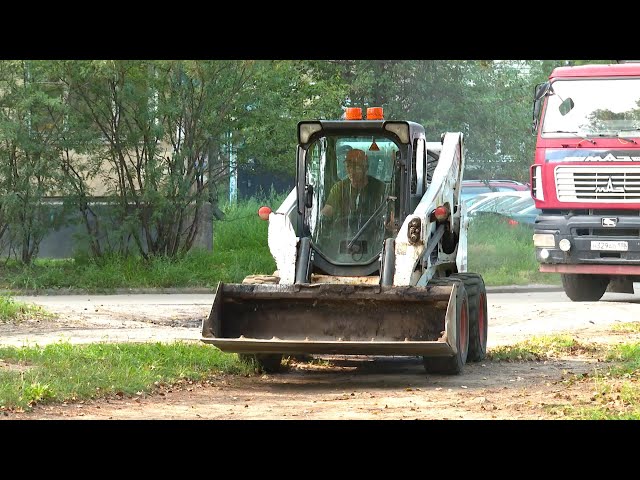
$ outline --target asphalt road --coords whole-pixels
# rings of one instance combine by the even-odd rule
[[[546,287],[512,288],[489,289],[487,294],[489,321],[489,331],[488,346],[507,344],[536,335],[543,335],[566,331],[585,331],[601,329],[613,323],[633,321],[640,318],[640,295],[606,293],[600,302],[571,302],[561,290]],[[175,293],[167,294],[150,293],[142,294],[15,296],[16,300],[39,305],[50,311],[72,318],[84,318],[104,337],[107,326],[116,329],[122,335],[129,335],[128,330],[136,330],[136,339],[144,338],[144,328],[150,328],[150,339],[161,338],[157,335],[169,335],[172,329],[180,339],[198,340],[200,334],[201,320],[209,314],[214,297],[212,293]],[[73,338],[75,332],[73,322],[65,325],[65,334]],[[32,339],[39,329],[33,329],[29,334]],[[92,338],[90,334],[85,332],[86,339]]]

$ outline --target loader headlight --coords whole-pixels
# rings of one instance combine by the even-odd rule
[[[384,128],[389,131],[397,135],[403,144],[408,144],[410,140],[409,130],[410,131],[408,123],[404,122],[399,122],[389,121],[385,123]]]
[[[300,122],[298,126],[298,137],[299,143],[304,144],[308,143],[310,138],[313,134],[322,130],[322,125],[318,122]]]
[[[419,217],[415,217],[409,222],[408,227],[408,239],[411,244],[416,244],[420,242],[421,234],[421,221]]]

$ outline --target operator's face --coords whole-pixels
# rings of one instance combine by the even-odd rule
[[[347,161],[346,164],[346,171],[349,178],[351,182],[354,187],[359,187],[364,185],[367,173],[368,166],[366,161]]]

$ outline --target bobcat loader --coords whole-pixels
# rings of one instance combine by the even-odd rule
[[[487,339],[487,307],[485,286],[481,275],[467,272],[467,227],[466,210],[460,194],[464,165],[463,133],[442,133],[440,141],[426,141],[424,126],[410,121],[384,120],[381,108],[367,108],[367,119],[362,119],[362,109],[350,108],[341,120],[299,121],[296,186],[275,212],[264,206],[259,213],[269,221],[268,245],[277,267],[275,274],[249,276],[240,284],[219,283],[209,317],[202,322],[201,341],[257,362],[264,371],[277,371],[284,356],[326,354],[404,356],[422,356],[427,373],[460,374],[466,362],[476,362],[485,358]],[[345,152],[352,149],[364,149],[368,158],[368,175],[385,183],[369,212],[351,208],[328,218],[322,211],[332,186],[346,177]]]

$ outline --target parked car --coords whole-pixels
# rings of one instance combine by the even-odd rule
[[[508,210],[513,205],[526,200],[527,198],[531,198],[530,191],[510,191],[506,192],[493,192],[478,195],[465,201],[467,204],[467,212],[470,217],[485,213],[496,213],[501,214]]]
[[[504,214],[506,218],[508,218],[510,224],[514,225],[517,224],[523,224],[533,226],[537,217],[541,212],[541,210],[535,207],[532,199],[532,203],[518,210],[514,211],[507,212]]]
[[[491,180],[463,180],[461,190],[462,199],[466,200],[480,194],[494,192],[528,191],[530,188],[528,184],[512,180],[493,179]]]
[[[477,196],[485,198],[480,198],[467,212],[471,211],[469,218],[477,217],[481,215],[486,216],[494,216],[496,219],[504,221],[510,225],[527,225],[531,226],[536,222],[536,217],[540,214],[541,210],[536,208],[534,200],[529,194],[523,195],[519,192],[509,193],[501,192],[499,193],[487,193]]]

